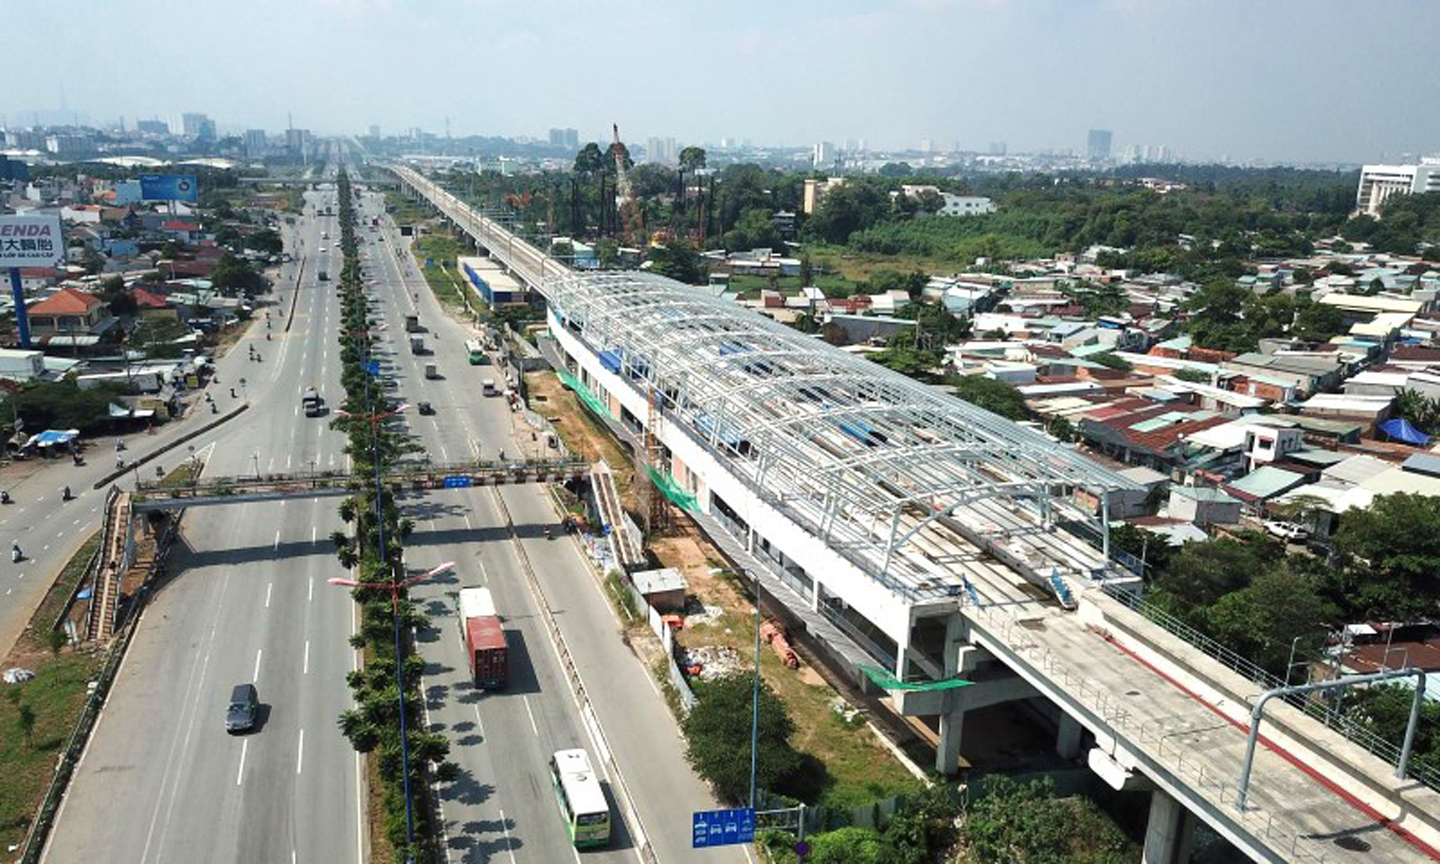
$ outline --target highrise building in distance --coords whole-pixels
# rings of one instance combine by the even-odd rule
[[[1111,130],[1093,129],[1088,132],[1087,143],[1087,154],[1089,159],[1093,161],[1104,161],[1110,158],[1113,136]]]
[[[264,156],[268,149],[268,142],[265,130],[261,129],[248,129],[244,134],[244,148],[247,158],[258,158]]]

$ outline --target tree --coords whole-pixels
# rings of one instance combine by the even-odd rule
[[[689,285],[701,284],[706,279],[706,269],[696,249],[687,241],[676,239],[651,251],[650,258],[653,271]]]
[[[117,317],[126,316],[132,316],[138,314],[138,306],[133,296],[126,291],[123,278],[117,275],[101,280],[99,298],[104,302],[112,315]]]
[[[1015,388],[1007,383],[979,375],[950,376],[949,382],[955,387],[957,397],[1005,418],[1016,421],[1028,419],[1030,415],[1022,394]]]
[[[268,228],[255,231],[248,235],[244,241],[245,248],[271,255],[280,255],[283,251],[283,242],[278,232]]]
[[[1397,620],[1408,620],[1433,613],[1440,588],[1440,498],[1404,492],[1377,496],[1368,508],[1348,511],[1334,539],[1335,549],[1346,562],[1348,571],[1357,579],[1356,602],[1363,604],[1372,614]]]
[[[909,163],[903,162],[891,162],[883,165],[876,171],[879,176],[890,178],[907,177],[911,176],[915,172]]]
[[[603,196],[605,161],[605,154],[596,142],[589,142],[577,153],[573,168],[573,173],[583,180],[598,178],[601,184],[600,197],[597,202],[601,212],[596,222],[603,222],[604,205]],[[572,205],[577,211],[573,214],[578,231],[581,224],[578,203],[572,200]],[[601,223],[602,234],[604,227]]]
[[[695,146],[687,146],[680,151],[679,158],[678,180],[679,184],[679,209],[684,210],[686,205],[687,189],[684,176],[688,172],[693,174],[706,166],[707,153],[703,148]]]
[[[1157,585],[1166,595],[1192,607],[1209,607],[1230,592],[1240,590],[1275,559],[1275,545],[1257,532],[1244,532],[1236,539],[1223,537],[1203,542],[1185,544],[1157,580]]]
[[[1411,713],[1415,691],[1412,687],[1395,684],[1381,684],[1363,688],[1352,688],[1347,693],[1347,715],[1383,739],[1392,742],[1403,742]],[[1440,767],[1440,702],[1427,698],[1421,705],[1421,717],[1417,727],[1412,758],[1433,768]]]
[[[1173,373],[1174,377],[1182,381],[1201,384],[1211,384],[1211,376],[1201,370],[1186,367],[1178,369]]]
[[[687,743],[687,759],[701,777],[711,784],[720,800],[737,803],[748,798],[750,777],[753,679],[749,674],[737,673],[700,684],[696,689],[697,704],[682,723]],[[774,789],[793,777],[801,769],[801,755],[788,743],[795,726],[784,705],[763,681],[760,688],[756,784],[759,788]]]
[[[105,258],[93,248],[87,245],[82,254],[82,263],[87,274],[92,275],[98,274],[103,270],[105,262]]]
[[[19,415],[28,429],[67,428],[78,428],[84,433],[92,433],[105,427],[110,422],[109,405],[121,396],[128,393],[127,389],[114,384],[105,384],[81,391],[74,381],[69,379],[53,382],[31,381],[7,398],[8,405],[0,411],[0,416],[11,416],[12,411]]]
[[[31,745],[36,719],[35,710],[27,703],[22,702],[18,705],[16,721],[28,747]]]
[[[1328,342],[1332,337],[1346,331],[1343,313],[1338,308],[1325,304],[1308,302],[1299,306],[1294,320],[1294,332],[1297,337],[1309,342]]]
[[[238,294],[254,295],[260,293],[265,286],[265,279],[245,260],[227,251],[221,254],[211,273],[211,281],[214,288],[227,296]]]
[[[799,269],[799,278],[802,287],[810,287],[814,285],[814,273],[813,264],[808,253],[802,253]]]
[[[1336,611],[1322,596],[1318,586],[1310,575],[1295,568],[1282,565],[1261,572],[1246,586],[1221,597],[1204,613],[1211,636],[1271,672],[1283,674],[1293,639],[1300,638],[1298,653],[1303,656],[1320,647]]]
[[[165,317],[143,318],[130,335],[130,343],[134,348],[144,351],[148,357],[178,357],[182,351],[179,345],[171,344],[189,334],[186,328],[176,319]]]
[[[1092,803],[1079,797],[1060,798],[1055,795],[1053,780],[1049,778],[1022,783],[1001,775],[992,775],[983,781],[986,785],[985,794],[970,809],[961,828],[961,847],[966,850],[962,861],[983,864],[991,862],[1025,862],[1029,864],[1114,864],[1134,860],[1138,856],[1117,826]]]
[[[873,829],[857,826],[848,826],[817,835],[813,839],[811,852],[807,859],[812,864],[890,864],[894,859],[881,858],[882,836]]]
[[[1089,359],[1109,369],[1120,371],[1130,371],[1134,369],[1133,364],[1111,352],[1107,351],[1093,356]]]

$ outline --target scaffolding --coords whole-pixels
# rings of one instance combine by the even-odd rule
[[[663,442],[680,433],[711,452],[760,499],[827,543],[832,550],[902,595],[914,599],[963,596],[962,546],[979,538],[1010,565],[1039,575],[1033,581],[1077,580],[1087,584],[1123,576],[1104,556],[1107,518],[1074,500],[1079,489],[1104,502],[1112,489],[1136,489],[1134,482],[1037,432],[817,340],[701,289],[645,272],[562,273],[542,286],[557,325],[578,338],[648,403],[643,463],[663,473]],[[1098,550],[1063,526],[1076,525],[1102,540]]]

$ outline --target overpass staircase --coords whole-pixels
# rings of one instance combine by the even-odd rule
[[[105,641],[113,634],[116,621],[123,570],[128,562],[130,518],[132,512],[130,495],[113,486],[107,496],[102,524],[101,546],[86,624],[87,639]]]
[[[624,512],[614,477],[607,463],[602,460],[593,465],[590,474],[592,490],[595,496],[601,519],[607,530],[608,536],[616,561],[626,573],[642,568],[646,562],[643,540],[632,527],[631,522]]]

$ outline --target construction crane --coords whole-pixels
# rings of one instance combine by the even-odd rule
[[[629,243],[639,237],[637,245],[644,245],[645,231],[638,205],[635,199],[625,163],[627,151],[620,138],[618,131],[618,124],[612,124],[613,140],[611,151],[615,162],[617,206],[622,214],[624,236]]]

